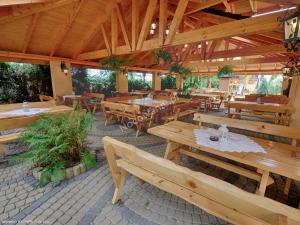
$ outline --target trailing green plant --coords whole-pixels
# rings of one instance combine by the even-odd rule
[[[172,61],[172,57],[171,53],[165,50],[161,49],[157,50],[154,50],[153,53],[155,57],[155,62],[156,64],[160,63],[161,59],[162,60],[167,63],[170,64],[171,64],[173,60]]]
[[[185,67],[180,64],[176,63],[173,63],[170,67],[170,69],[169,70],[171,75],[176,74],[182,75],[181,76],[184,80],[192,76],[192,72],[190,68]]]
[[[227,77],[231,77],[233,74],[233,69],[230,65],[226,65],[220,68],[219,69],[217,73],[217,76],[220,78],[225,76]]]
[[[128,65],[130,64],[130,60],[129,59],[125,59],[117,57],[113,55],[110,55],[110,56],[104,59],[100,62],[100,65],[101,69],[107,69],[116,72],[120,72],[122,70],[122,66]]]
[[[91,129],[93,120],[91,114],[77,110],[67,114],[59,115],[44,116],[35,123],[30,126],[24,131],[19,140],[30,148],[25,152],[10,158],[10,160],[15,162],[17,161],[22,162],[25,167],[30,168],[40,168],[41,175],[40,184],[43,187],[50,179],[54,185],[58,185],[64,178],[64,169],[75,165],[82,161],[87,168],[94,167],[96,162],[90,155],[86,146],[85,140]]]

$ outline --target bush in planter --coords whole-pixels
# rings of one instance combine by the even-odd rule
[[[64,170],[81,162],[88,168],[94,167],[96,162],[87,149],[85,142],[85,140],[92,126],[92,115],[84,113],[78,110],[67,114],[45,116],[27,128],[21,136],[20,141],[29,147],[29,151],[18,155],[11,158],[12,161],[21,161],[26,167],[30,168],[39,167],[41,172],[40,185],[44,186],[50,179],[54,185],[58,185],[64,178]]]

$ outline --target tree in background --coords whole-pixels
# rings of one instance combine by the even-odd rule
[[[128,88],[130,92],[134,90],[150,90],[152,85],[151,82],[145,80],[145,74],[140,75],[140,74],[132,72],[129,72],[128,75]]]
[[[72,73],[73,91],[74,91],[76,95],[80,95],[84,93],[89,91],[89,86],[88,73],[86,68],[81,68],[73,67],[72,69]]]
[[[28,101],[38,101],[38,94],[52,95],[52,86],[51,79],[50,70],[49,66],[42,65],[38,65],[19,63],[0,63],[0,103],[10,103]]]
[[[185,92],[189,92],[191,88],[201,89],[208,88],[210,85],[210,88],[219,88],[219,79],[217,75],[213,75],[215,76],[192,76],[188,78],[184,81],[183,90]]]
[[[91,92],[102,93],[106,96],[104,97],[111,97],[112,93],[111,92],[116,90],[116,73],[109,71],[103,70],[99,70],[99,74],[95,75],[92,75],[88,74],[88,81],[89,89]]]
[[[268,82],[266,78],[264,78],[266,77],[262,75],[257,83],[255,90],[255,93],[260,94],[268,94]]]
[[[171,89],[176,88],[176,78],[171,76],[162,76],[161,79],[161,88],[162,90],[167,89]]]
[[[283,76],[277,75],[272,75],[268,83],[268,94],[280,95],[282,92],[282,86],[283,80]]]

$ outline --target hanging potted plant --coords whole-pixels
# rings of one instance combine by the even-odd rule
[[[192,72],[190,68],[185,67],[180,64],[176,63],[175,63],[171,65],[170,70],[170,75],[179,74],[184,80],[191,76],[192,76]]]
[[[160,65],[163,66],[167,64],[171,64],[172,62],[172,57],[171,53],[165,50],[161,49],[157,50],[155,50],[153,51],[155,58],[155,63]]]
[[[231,78],[233,74],[233,69],[230,65],[226,65],[220,68],[219,69],[217,73],[217,76],[220,78]]]
[[[110,56],[104,59],[100,62],[100,68],[110,70],[114,72],[119,72],[121,71],[123,66],[128,65],[130,64],[130,60],[121,58],[111,55]]]

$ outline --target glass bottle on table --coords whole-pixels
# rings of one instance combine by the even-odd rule
[[[229,131],[226,125],[224,124],[220,126],[218,130],[219,134],[219,136],[221,139],[222,140],[228,140],[229,135]]]

